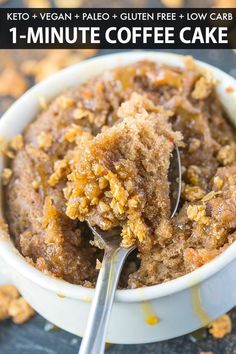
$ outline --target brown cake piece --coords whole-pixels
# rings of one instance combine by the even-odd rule
[[[170,217],[170,207],[168,173],[171,154],[175,145],[181,142],[181,134],[172,130],[169,120],[171,113],[155,105],[143,96],[135,94],[119,108],[118,115],[121,121],[112,127],[106,129],[95,137],[75,148],[74,157],[70,166],[71,172],[68,177],[68,183],[64,191],[67,202],[66,214],[73,219],[88,220],[92,225],[96,225],[105,230],[118,226],[122,227],[122,245],[128,247],[137,241],[142,242],[153,235],[154,230],[163,218]]]

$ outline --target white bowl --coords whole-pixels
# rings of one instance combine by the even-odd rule
[[[225,251],[209,263],[189,274],[163,284],[138,289],[126,290],[118,290],[116,294],[107,335],[107,342],[129,344],[154,342],[179,336],[200,328],[232,308],[236,302],[236,284],[235,280],[236,264],[236,242]],[[12,281],[31,305],[44,317],[58,326],[74,334],[82,336],[84,332],[94,290],[80,286],[70,284],[62,280],[53,278],[42,273],[26,262],[16,249],[5,231],[0,229],[0,256],[5,264],[4,268]],[[35,116],[39,109],[38,97],[43,96],[49,100],[60,93],[63,88],[77,85],[85,80],[110,68],[135,62],[144,59],[179,67],[183,67],[183,57],[169,53],[147,52],[132,51],[98,57],[90,59],[59,72],[32,88],[13,104],[0,120],[0,136],[10,139],[22,131]],[[217,90],[219,97],[232,120],[236,125],[236,81],[230,76],[216,68],[201,62],[197,62],[200,68],[209,70],[217,81]],[[0,160],[0,173],[3,167],[3,160]],[[232,87],[234,91],[229,93],[228,87]],[[159,317],[159,322],[155,321]]]

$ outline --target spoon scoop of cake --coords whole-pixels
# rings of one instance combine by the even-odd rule
[[[67,200],[67,206],[66,213],[70,218],[82,221],[88,221],[91,226],[96,226],[105,231],[119,226],[121,230],[121,246],[126,247],[139,243],[153,242],[154,231],[163,219],[168,219],[171,215],[171,202],[170,193],[170,186],[168,174],[172,152],[177,164],[171,170],[170,177],[174,176],[175,184],[174,189],[178,188],[176,181],[178,174],[179,156],[175,147],[181,144],[181,133],[173,131],[169,119],[172,112],[166,111],[161,107],[155,106],[149,99],[134,93],[130,100],[122,104],[118,112],[118,123],[106,129],[96,136],[81,144],[75,150],[71,165],[71,172],[68,177],[67,187],[64,192]],[[177,197],[179,193],[171,193]]]
[[[174,216],[178,206],[181,189],[181,165],[178,147],[181,143],[181,134],[173,131],[169,119],[171,113],[155,105],[146,98],[137,94],[133,94],[130,100],[120,106],[117,124],[104,130],[99,134],[79,146],[73,157],[67,186],[64,192],[67,200],[67,215],[73,219],[86,220],[94,235],[94,242],[96,246],[104,249],[104,256],[98,279],[85,335],[80,348],[80,354],[96,354],[104,352],[106,332],[110,313],[121,270],[125,260],[129,253],[139,245],[151,245],[155,240],[155,230],[163,219],[169,219]]]

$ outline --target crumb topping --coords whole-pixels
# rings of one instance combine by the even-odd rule
[[[12,171],[10,168],[4,168],[2,174],[2,182],[5,187],[9,182],[13,172]]]

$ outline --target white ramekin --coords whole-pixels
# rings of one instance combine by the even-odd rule
[[[204,266],[187,275],[163,284],[132,290],[117,290],[107,335],[107,342],[128,344],[135,343],[147,343],[172,338],[196,330],[232,308],[236,302],[236,284],[235,280],[236,264],[236,242],[219,256]],[[81,337],[84,331],[94,290],[79,286],[45,275],[26,262],[16,249],[4,230],[0,230],[0,256],[3,262],[1,269],[7,273],[9,280],[13,282],[28,301],[41,315],[58,326]],[[183,57],[169,53],[147,52],[132,51],[98,57],[90,59],[61,71],[35,86],[18,99],[0,120],[0,135],[8,140],[20,133],[35,116],[39,109],[39,96],[44,96],[48,101],[67,87],[77,85],[90,77],[100,73],[109,68],[132,63],[138,60],[146,59],[179,67],[183,66]],[[217,81],[217,91],[220,99],[232,120],[236,125],[236,81],[230,76],[216,68],[201,62],[197,62],[200,68],[209,70]],[[1,158],[0,163],[0,173],[4,164]]]

